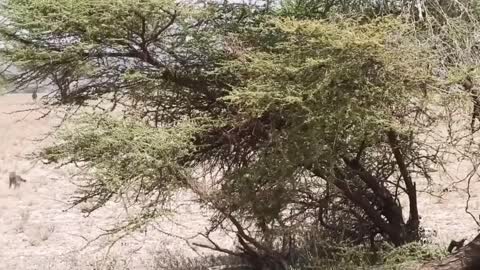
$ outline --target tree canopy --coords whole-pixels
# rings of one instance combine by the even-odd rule
[[[43,156],[54,162],[73,163],[82,168],[84,173],[75,203],[93,202],[90,213],[119,196],[130,198],[131,207],[140,206],[138,216],[128,221],[123,229],[143,225],[162,215],[172,194],[181,189],[193,191],[202,205],[213,210],[212,228],[221,229],[228,224],[234,228],[240,251],[227,250],[215,244],[209,248],[247,256],[259,264],[289,260],[301,231],[321,231],[324,238],[348,241],[356,245],[373,243],[377,235],[397,246],[420,239],[420,222],[415,179],[431,180],[432,166],[443,163],[442,154],[447,149],[435,147],[426,139],[442,118],[439,108],[454,96],[444,87],[451,85],[434,70],[455,69],[446,60],[467,59],[452,46],[459,45],[456,33],[469,41],[470,36],[464,32],[419,23],[418,13],[383,12],[381,17],[367,14],[327,16],[330,7],[324,6],[322,16],[316,16],[308,2],[289,2],[273,10],[242,4],[213,3],[181,4],[168,0],[126,0],[84,1],[62,0],[38,1],[10,0],[3,10],[5,21],[0,28],[0,32],[8,45],[2,55],[23,71],[11,79],[20,87],[33,83],[47,84],[53,88],[43,101],[52,106],[94,107],[96,112],[83,117],[74,130],[64,130],[56,144],[44,150]],[[207,189],[201,188],[199,182],[207,177],[212,185]],[[465,60],[453,73],[472,64]],[[407,197],[408,205],[401,205],[401,196]],[[121,111],[121,116],[107,111]]]

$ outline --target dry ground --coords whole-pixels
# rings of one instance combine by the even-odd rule
[[[120,205],[112,205],[87,218],[77,208],[67,211],[69,198],[75,187],[68,181],[70,173],[67,169],[58,169],[28,160],[26,156],[50,140],[34,141],[47,134],[60,119],[53,115],[37,120],[39,113],[27,113],[7,114],[10,112],[30,108],[35,105],[28,94],[14,94],[0,97],[0,269],[94,269],[95,262],[102,259],[103,251],[96,250],[106,241],[98,241],[88,248],[81,250],[88,239],[92,239],[110,225],[114,224],[118,216],[125,214]],[[466,196],[464,183],[460,183],[454,191],[447,193],[443,200],[423,193],[419,194],[419,205],[423,224],[437,231],[436,241],[443,244],[453,238],[472,237],[477,233],[477,226],[464,211]],[[122,265],[126,265],[133,269],[153,269],[155,254],[167,251],[180,252],[190,257],[196,254],[183,242],[156,231],[150,231],[145,234],[139,233],[120,242],[112,251],[110,257],[118,260],[115,269],[122,269]],[[187,237],[204,228],[206,219],[195,205],[189,205],[179,208],[182,212],[174,218],[180,225],[158,224],[167,232]],[[29,181],[16,190],[8,189],[8,171],[17,171]],[[471,210],[476,215],[480,214],[480,199],[478,195],[480,184],[476,179],[472,184]],[[453,164],[448,169],[462,179],[466,171],[466,167]],[[187,201],[188,195],[179,195],[179,201]],[[441,183],[434,188],[438,191],[445,186]]]

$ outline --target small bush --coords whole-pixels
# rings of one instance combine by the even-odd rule
[[[426,245],[416,242],[399,247],[395,247],[388,245],[384,245],[379,251],[375,252],[363,247],[357,247],[343,248],[338,252],[332,254],[330,258],[319,257],[311,254],[305,254],[304,259],[292,268],[297,270],[318,269],[346,269],[344,270],[355,269],[414,269],[419,265],[427,261],[443,258],[447,253],[438,246],[430,245]]]
[[[418,242],[414,242],[409,244],[393,249],[387,251],[382,255],[383,259],[383,263],[387,266],[392,266],[391,270],[392,269],[402,269],[400,268],[395,268],[401,266],[406,263],[419,263],[439,259],[447,255],[446,250],[436,245],[424,245]]]
[[[178,254],[166,251],[155,254],[152,269],[164,270],[218,270],[222,269],[236,270],[251,269],[248,264],[238,257],[226,255],[210,255],[202,257],[194,258],[186,257],[182,254]]]

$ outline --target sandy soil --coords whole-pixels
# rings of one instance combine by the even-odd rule
[[[44,144],[49,143],[49,139],[42,141],[34,140],[44,137],[60,119],[55,114],[38,120],[40,113],[27,113],[7,114],[11,112],[30,108],[35,105],[28,94],[0,95],[0,261],[0,269],[93,269],[96,261],[101,260],[105,250],[97,251],[106,241],[98,241],[88,248],[80,250],[85,244],[87,239],[92,239],[100,233],[102,228],[106,228],[115,223],[119,216],[125,214],[120,206],[112,205],[85,219],[78,207],[67,211],[69,198],[75,188],[68,180],[71,172],[67,169],[59,169],[29,160],[26,156]],[[434,240],[441,243],[456,239],[475,236],[478,228],[469,215],[464,212],[466,196],[464,183],[460,183],[454,191],[448,192],[442,200],[424,193],[419,193],[419,206],[424,225],[439,232]],[[138,233],[120,242],[112,249],[110,257],[118,260],[116,269],[122,269],[119,265],[126,265],[133,269],[153,269],[155,255],[164,251],[180,252],[188,256],[196,254],[185,243],[156,231],[150,231],[146,234]],[[180,214],[173,218],[181,225],[174,225],[167,223],[159,223],[160,227],[167,232],[187,237],[204,228],[207,220],[198,207],[189,203],[180,208]],[[8,189],[8,171],[16,171],[29,181],[17,189]],[[472,185],[471,211],[477,216],[480,212],[480,201],[478,194],[480,187],[478,180],[473,180]],[[464,165],[452,164],[449,168],[450,173],[458,174],[458,178],[462,178],[468,168]],[[441,179],[440,184],[434,188],[438,191],[445,188]],[[179,195],[179,201],[187,201],[188,196]]]

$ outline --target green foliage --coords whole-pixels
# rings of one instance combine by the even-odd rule
[[[281,2],[281,8],[278,13],[283,16],[293,17],[301,19],[324,18],[328,15],[331,8],[334,7],[334,1],[330,2],[329,1],[307,0],[286,0]]]
[[[429,108],[437,97],[444,98],[430,72],[431,66],[438,65],[437,55],[430,50],[430,40],[419,40],[415,27],[401,18],[387,17],[365,21],[338,17],[330,20],[302,20],[266,15],[249,6],[223,5],[188,6],[176,4],[172,1],[140,0],[75,1],[69,0],[30,1],[12,0],[3,12],[9,23],[1,26],[0,31],[9,44],[3,55],[26,70],[14,80],[19,84],[53,81],[59,94],[48,104],[87,106],[99,100],[111,105],[110,110],[122,110],[125,120],[95,115],[86,116],[73,128],[61,134],[57,145],[45,149],[43,156],[54,162],[73,163],[83,168],[86,175],[75,203],[93,202],[90,212],[119,197],[129,198],[141,211],[121,229],[135,229],[137,225],[163,214],[172,193],[184,187],[196,192],[201,203],[214,211],[211,227],[219,229],[233,226],[243,251],[265,264],[292,246],[285,246],[306,227],[323,228],[321,236],[359,246],[367,242],[373,231],[398,246],[418,238],[419,219],[412,174],[428,178],[431,165],[441,161],[423,140],[437,119],[431,116]],[[400,197],[405,191],[409,200],[409,221],[404,220]],[[196,187],[203,177],[213,177],[211,190],[202,190]],[[346,263],[363,259],[345,253]]]
[[[417,132],[414,126],[405,125],[416,108],[411,100],[427,101],[422,89],[433,82],[427,68],[433,61],[426,49],[412,44],[411,30],[399,20],[387,18],[366,24],[347,19],[340,22],[278,19],[269,22],[253,33],[258,43],[267,44],[274,32],[277,39],[272,45],[249,46],[250,37],[245,37],[245,52],[236,60],[224,64],[220,72],[235,74],[239,83],[222,99],[237,112],[226,122],[235,129],[241,130],[256,121],[256,128],[267,133],[255,146],[256,159],[251,159],[247,165],[226,175],[225,193],[237,195],[243,203],[232,202],[230,206],[239,216],[250,217],[250,211],[260,223],[274,224],[288,218],[286,211],[293,208],[301,212],[317,203],[303,197],[316,187],[323,189],[322,180],[334,182],[341,177],[337,170],[343,169],[344,161],[358,157],[364,162],[365,169],[374,171],[380,159],[394,161],[385,147],[385,135],[387,131],[393,129],[401,133]],[[347,177],[348,188],[365,192],[366,188],[360,179]],[[316,179],[309,179],[312,175],[307,168],[313,164],[317,170]],[[410,156],[409,149],[402,149],[408,158],[414,158],[415,152]],[[373,177],[383,178],[382,173]],[[299,225],[305,221],[299,217]],[[249,139],[243,138],[243,142],[248,143]],[[267,123],[261,121],[265,118],[269,119]]]
[[[440,259],[448,255],[446,249],[436,246],[431,245],[431,246],[426,245],[416,242],[414,242],[398,248],[391,249],[384,253],[383,258],[384,256],[383,263],[386,265],[390,265],[398,267],[405,263],[418,262],[425,262]]]
[[[168,72],[171,68],[179,63],[189,63],[191,55],[198,55],[192,62],[208,56],[217,57],[209,45],[217,37],[203,34],[195,25],[205,20],[206,15],[214,12],[208,9],[195,9],[177,4],[173,1],[138,1],[134,0],[84,1],[58,0],[60,1],[10,1],[1,12],[10,21],[2,25],[0,33],[8,45],[2,51],[4,58],[24,70],[12,80],[21,86],[37,80],[41,83],[52,83],[59,89],[57,97],[61,103],[82,103],[86,100],[93,99],[108,92],[119,91],[130,100],[135,100],[141,104],[152,101],[154,95],[173,98],[171,93],[164,93],[173,86],[158,79],[160,78],[180,76],[180,74],[173,75]],[[90,83],[81,87],[82,91],[76,91],[69,89],[75,85],[82,84],[87,77]],[[160,85],[167,89],[161,93],[154,88]],[[207,28],[204,28],[206,33],[215,34]],[[195,72],[196,66],[187,72]]]
[[[164,117],[153,123],[169,127],[156,128],[134,124],[136,120],[121,122],[95,118],[81,124],[81,128],[63,135],[61,144],[45,150],[51,160],[83,163],[96,175],[83,190],[83,197],[76,201],[95,200],[94,210],[115,196],[138,194],[148,198],[161,197],[155,201],[161,206],[173,189],[187,186],[186,181],[194,178],[192,171],[197,168],[223,170],[222,186],[216,197],[208,197],[207,205],[221,205],[220,213],[228,212],[231,219],[254,222],[265,234],[291,218],[284,211],[292,209],[307,216],[316,206],[314,190],[326,191],[325,182],[335,181],[335,170],[343,168],[344,162],[360,154],[367,170],[374,169],[378,155],[384,154],[385,132],[397,127],[410,113],[411,99],[423,99],[422,87],[431,82],[427,69],[431,62],[423,47],[413,44],[413,32],[399,20],[388,18],[364,24],[355,20],[331,21],[298,21],[287,19],[270,19],[255,27],[249,25],[241,29],[242,35],[232,34],[239,46],[237,51],[227,56],[204,76],[185,69],[185,76],[177,77],[149,50],[132,64],[131,71],[119,74],[121,79],[112,76],[113,84],[93,84],[92,88],[98,93],[109,93],[114,85],[126,90],[122,96],[136,104],[126,110],[138,116],[138,104],[147,103],[142,109]],[[102,3],[81,3],[113,10],[107,26],[97,21],[98,13],[78,13],[85,26],[99,24],[97,28],[86,28],[77,34],[83,43],[74,42],[63,49],[55,61],[79,59],[91,65],[97,65],[97,56],[91,59],[84,55],[78,44],[97,44],[89,47],[109,45],[114,50],[129,38],[121,40],[120,36],[135,37],[136,33],[116,31],[111,27],[130,29],[130,16],[119,19],[115,12],[143,13],[158,17],[164,6],[132,11],[118,1]],[[43,15],[47,23],[33,26],[41,36],[44,30],[77,33],[70,19],[41,13],[42,8],[23,5],[13,6],[15,13],[34,18]],[[366,184],[354,179],[342,179],[350,189],[365,189]],[[56,49],[27,46],[31,52],[48,50],[49,57],[56,54]],[[112,61],[108,66],[97,66],[103,70],[123,68],[123,64]],[[205,120],[190,122],[196,125],[186,127],[178,124],[195,118],[200,115]],[[85,88],[79,87],[72,94],[91,95]],[[293,227],[304,222],[304,217],[292,221],[287,227]],[[69,70],[85,70],[80,66],[68,62]],[[80,75],[93,80],[99,79],[89,71]],[[164,75],[156,76],[143,65],[148,65]],[[388,181],[378,174],[378,185],[387,185]],[[307,181],[310,175],[315,166],[315,178]],[[103,50],[103,57],[116,57]],[[146,211],[158,205],[149,203]],[[161,48],[160,40],[151,43]],[[371,219],[380,214],[369,213]],[[151,124],[148,115],[141,115]],[[335,196],[341,197],[342,188]],[[154,23],[143,20],[148,26]],[[59,63],[50,66],[57,69]],[[70,14],[62,9],[60,13]]]
[[[333,258],[327,259],[311,255],[306,257],[307,259],[298,265],[294,266],[293,269],[343,269],[347,270],[362,269],[379,269],[389,270],[418,269],[419,266],[426,262],[443,258],[447,255],[446,251],[438,246],[421,244],[417,242],[413,242],[401,247],[394,247],[386,245],[376,252],[360,247],[343,247],[340,252],[336,253]]]
[[[169,19],[168,12],[173,12],[176,7],[172,1],[163,1],[155,0],[151,1],[129,0],[87,1],[58,0],[54,1],[10,1],[3,12],[9,16],[14,22],[29,30],[24,36],[43,37],[46,31],[53,36],[65,38],[64,42],[70,42],[76,45],[81,45],[79,40],[68,41],[68,38],[75,39],[75,36],[65,36],[65,33],[76,34],[82,36],[83,42],[94,41],[99,41],[107,43],[115,43],[132,35],[127,29],[134,28],[138,31],[142,31],[142,24],[139,23],[138,17],[144,17],[150,20],[155,20],[158,26],[165,24]],[[147,31],[152,29],[144,29]]]
[[[5,78],[1,77],[0,78],[0,95],[5,94],[9,91],[9,86],[8,82]]]
[[[271,47],[255,49],[245,54],[243,58],[227,65],[225,69],[237,75],[242,83],[224,98],[230,104],[236,106],[248,117],[257,117],[271,111],[276,111],[291,119],[288,124],[296,126],[317,125],[322,127],[321,133],[340,135],[364,133],[367,129],[376,130],[384,128],[393,122],[392,108],[402,108],[412,96],[421,96],[419,85],[428,81],[427,65],[431,64],[426,57],[421,55],[421,48],[407,45],[409,36],[408,29],[398,21],[385,19],[380,21],[362,25],[352,20],[345,20],[339,23],[312,21],[275,20],[272,27],[262,26],[267,38],[270,32],[286,37]],[[400,35],[403,43],[391,44],[393,35]],[[346,131],[347,126],[352,128],[351,132]],[[259,36],[264,33],[254,33]],[[328,136],[327,141],[333,140]]]
[[[324,19],[330,17],[334,17],[337,15],[346,15],[354,17],[365,16],[375,18],[387,15],[400,13],[402,8],[407,8],[397,1],[386,0],[381,2],[369,0],[289,0],[282,0],[278,14],[281,16],[293,17],[299,19]]]
[[[224,104],[230,110],[208,115],[202,104],[187,103],[190,99],[185,89],[175,87],[158,89],[166,97],[179,90],[174,97],[180,97],[178,104],[171,99],[160,99],[159,104],[170,108],[156,113],[176,112],[172,119],[186,119],[189,125],[174,123],[158,128],[136,124],[137,118],[125,122],[94,118],[81,122],[80,128],[61,136],[63,143],[45,150],[46,156],[53,161],[81,162],[94,173],[94,177],[83,189],[78,203],[88,200],[96,202],[90,211],[96,209],[115,196],[136,196],[141,195],[145,198],[137,201],[149,213],[167,202],[170,194],[176,189],[189,186],[195,168],[222,170],[222,185],[215,196],[203,197],[204,203],[240,222],[254,222],[265,234],[262,240],[268,242],[279,226],[283,226],[282,231],[303,224],[312,210],[318,207],[314,193],[319,189],[323,192],[334,192],[334,197],[342,198],[341,192],[325,189],[325,182],[335,181],[334,169],[342,168],[344,160],[353,158],[361,148],[366,169],[374,169],[377,156],[386,152],[383,147],[386,131],[394,129],[408,116],[412,99],[423,99],[421,87],[431,81],[426,67],[430,64],[423,48],[413,46],[410,39],[412,32],[400,21],[388,18],[366,24],[353,20],[339,22],[325,21],[297,21],[286,19],[272,19],[258,27],[248,28],[242,36],[234,36],[241,43],[240,54],[223,61],[211,72],[218,78],[231,78],[231,85],[215,100],[220,109]],[[149,77],[148,72],[138,68],[135,73],[126,74],[126,82],[141,82],[145,89],[133,89],[132,96],[142,96],[144,92],[164,84],[157,78]],[[181,110],[182,106],[193,106],[200,115],[206,115],[201,122]],[[345,180],[350,189],[365,189],[366,185],[354,178]],[[313,179],[309,168],[313,164],[319,173]],[[357,222],[354,218],[341,226],[350,227]],[[368,232],[353,232],[352,238],[361,237]],[[304,217],[292,220],[291,215]],[[157,198],[153,205],[148,199]],[[388,180],[379,178],[379,183]]]
[[[94,203],[91,209],[86,209],[87,213],[105,204],[105,200],[113,196],[134,196],[136,204],[144,205],[142,216],[149,216],[145,213],[155,213],[156,209],[162,206],[177,189],[187,186],[188,177],[191,172],[179,164],[181,160],[192,153],[195,149],[192,143],[192,135],[200,131],[191,123],[185,122],[174,127],[160,130],[146,126],[135,120],[117,120],[113,118],[91,115],[86,115],[75,123],[77,128],[71,129],[65,129],[61,134],[62,139],[59,143],[44,150],[43,157],[51,161],[67,160],[80,166],[87,164],[88,171],[94,178],[90,183],[82,185],[79,191],[83,196],[74,203],[81,203],[87,199]]]

